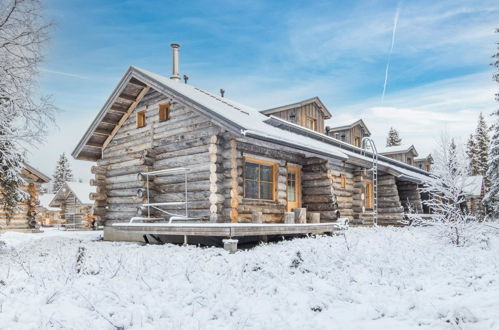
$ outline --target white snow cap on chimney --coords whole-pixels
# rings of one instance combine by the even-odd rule
[[[172,51],[172,75],[170,79],[179,81],[180,80],[179,69],[179,49],[180,45],[176,43],[172,43],[171,45]]]

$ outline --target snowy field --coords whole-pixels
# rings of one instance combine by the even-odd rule
[[[307,238],[260,246],[231,255],[218,248],[183,247],[172,245],[154,246],[96,241],[101,236],[99,232],[62,232],[50,230],[42,234],[5,233],[0,238],[7,244],[0,248],[0,329],[275,329],[499,329],[499,231],[487,229],[466,247],[455,247],[445,242],[434,227],[350,229],[346,236]]]

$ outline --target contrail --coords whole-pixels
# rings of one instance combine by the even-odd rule
[[[398,22],[400,9],[400,5],[398,5],[397,8],[394,19],[394,23],[393,27],[391,45],[387,62],[385,73],[385,77],[382,96],[381,103],[383,103],[386,91],[386,87],[387,85],[389,68],[392,54],[394,46],[395,38],[396,31]]]

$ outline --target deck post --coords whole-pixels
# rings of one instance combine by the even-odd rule
[[[236,252],[237,250],[238,239],[223,239],[222,241],[224,245],[224,249],[228,251],[228,252],[232,254]]]
[[[295,222],[295,217],[294,212],[284,212],[284,223],[287,224],[294,224]]]
[[[307,209],[305,208],[295,208],[293,209],[295,216],[295,223],[302,224],[306,223],[306,217]]]
[[[308,223],[320,223],[320,213],[318,212],[312,212],[308,213]]]

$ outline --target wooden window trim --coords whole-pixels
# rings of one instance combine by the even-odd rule
[[[315,131],[317,130],[317,119],[310,117],[306,117],[305,120],[305,127],[311,129]],[[308,127],[308,123],[310,122],[311,123],[310,127]]]
[[[361,141],[360,137],[356,136],[354,138],[354,144],[355,146],[360,148],[361,146]]]
[[[342,188],[346,188],[346,176],[343,174],[341,174],[340,177],[341,186]]]
[[[245,174],[245,170],[243,167],[243,191],[244,199],[248,200],[261,201],[270,201],[274,202],[277,198],[277,169],[278,163],[269,161],[262,160],[250,157],[244,157],[244,165],[245,167],[247,162],[262,165],[271,166],[272,170],[272,199],[249,198],[245,196],[246,192],[244,185],[246,184]],[[262,182],[259,179],[258,182]]]
[[[374,200],[373,183],[369,181],[369,182],[366,183],[365,192],[365,205],[366,209],[373,209],[374,204]]]
[[[166,103],[164,103],[159,105],[158,115],[159,117],[159,121],[161,122],[166,121],[170,119],[170,102]]]
[[[142,128],[142,127],[146,126],[146,115],[145,110],[141,110],[143,111],[138,111],[136,115],[137,123],[136,127],[138,128]]]

